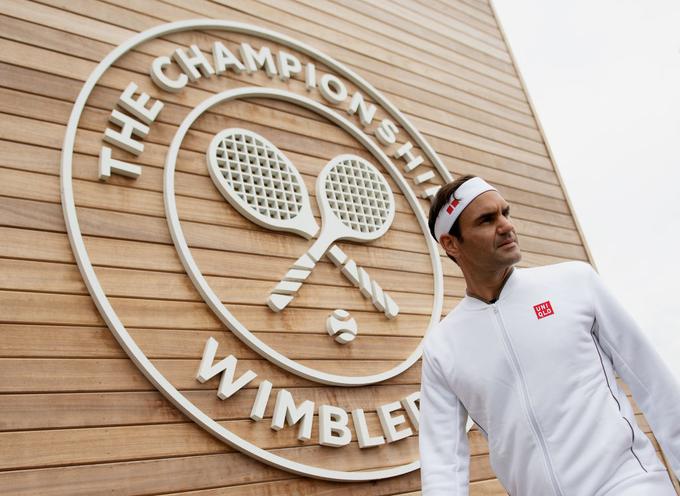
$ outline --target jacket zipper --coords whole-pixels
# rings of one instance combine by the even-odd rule
[[[529,400],[528,389],[519,364],[519,361],[510,341],[509,336],[503,324],[497,304],[495,302],[492,306],[496,319],[501,330],[503,338],[508,349],[516,372],[520,380],[525,403],[530,419],[532,427],[541,447],[548,469],[549,473],[555,492],[558,496],[562,496],[552,465],[551,459],[550,459],[545,441],[542,436],[533,409]]]

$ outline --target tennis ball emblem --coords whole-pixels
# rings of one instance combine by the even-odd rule
[[[329,335],[335,339],[339,344],[345,344],[351,341],[356,337],[358,330],[356,320],[346,311],[341,309],[337,309],[326,319],[326,329]]]

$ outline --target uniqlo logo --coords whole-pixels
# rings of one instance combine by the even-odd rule
[[[550,301],[547,301],[542,303],[538,304],[533,307],[537,317],[539,319],[555,314],[552,307]]]
[[[458,200],[454,198],[454,199],[447,208],[447,212],[450,216],[456,207],[458,206],[459,202],[459,200]]]

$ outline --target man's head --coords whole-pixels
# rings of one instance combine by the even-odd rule
[[[464,270],[498,270],[515,264],[522,258],[515,230],[509,216],[510,206],[497,191],[479,179],[461,187],[476,176],[466,175],[458,178],[440,189],[431,205],[428,222],[431,234],[442,246],[448,256]],[[453,212],[456,207],[463,209],[453,215],[455,220],[449,229],[440,234],[442,227],[448,227],[448,212]],[[467,199],[462,196],[462,191],[466,193]]]

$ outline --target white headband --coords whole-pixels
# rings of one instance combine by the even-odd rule
[[[496,191],[496,189],[490,185],[480,177],[474,177],[463,183],[451,196],[447,202],[439,211],[434,227],[435,237],[439,242],[441,235],[448,233],[461,213],[476,197],[485,192],[490,191]]]

